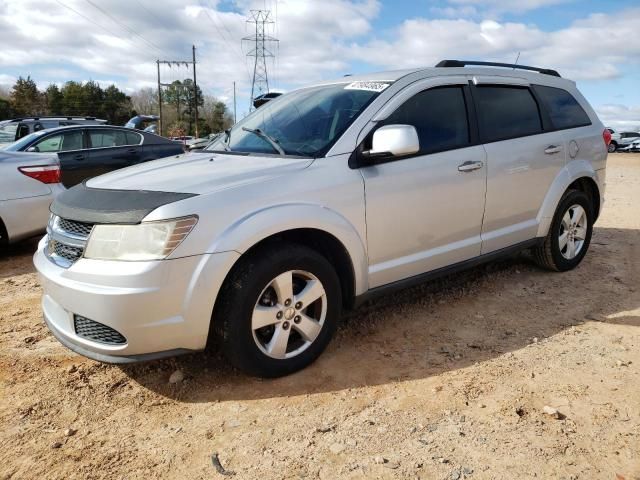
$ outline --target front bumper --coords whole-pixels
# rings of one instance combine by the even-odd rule
[[[34,256],[34,263],[39,273],[43,290],[42,305],[45,321],[56,338],[67,347],[83,355],[103,362],[124,363],[153,359],[205,349],[213,308],[217,294],[227,273],[240,254],[233,252],[200,255],[168,260],[144,262],[129,262],[80,259],[67,270],[56,265],[44,256],[45,236]],[[76,334],[73,315],[78,315],[112,328],[125,337],[126,343],[110,344],[94,341]]]

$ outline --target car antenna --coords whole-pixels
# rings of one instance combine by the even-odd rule
[[[519,51],[517,55],[516,60],[515,59],[513,70],[515,70],[518,63],[521,52]]]

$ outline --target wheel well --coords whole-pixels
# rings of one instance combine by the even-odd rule
[[[591,199],[594,210],[595,219],[597,219],[599,215],[600,211],[600,196],[598,187],[595,181],[588,177],[581,177],[573,182],[568,188],[568,191],[572,189],[581,191],[588,195]]]
[[[8,233],[3,221],[1,217],[0,219],[0,246],[7,245],[8,245],[9,241]]]
[[[352,308],[355,294],[355,274],[353,264],[349,255],[342,242],[332,235],[322,230],[310,228],[303,228],[289,230],[277,233],[262,240],[245,252],[241,258],[255,253],[266,246],[271,246],[280,243],[294,243],[306,246],[314,250],[326,258],[335,269],[340,281],[344,308]]]

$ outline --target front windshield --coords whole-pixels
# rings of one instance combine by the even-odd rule
[[[221,135],[204,150],[258,153],[278,153],[278,147],[287,155],[315,157],[324,155],[332,145],[371,101],[391,84],[388,82],[353,82],[302,89],[284,95],[270,101],[234,126],[226,135]]]
[[[17,121],[12,123],[8,123],[5,125],[0,125],[0,143],[7,143],[14,142],[18,125]]]
[[[24,147],[28,145],[32,142],[39,137],[43,135],[48,132],[45,130],[40,130],[40,131],[32,133],[9,145],[4,148],[5,151],[22,151]]]

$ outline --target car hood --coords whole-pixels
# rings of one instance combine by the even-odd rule
[[[192,152],[149,162],[119,170],[91,179],[85,184],[90,188],[129,190],[139,190],[184,193],[199,194],[206,194],[240,185],[259,182],[305,168],[314,161],[308,158],[227,154],[208,152],[194,153]]]

